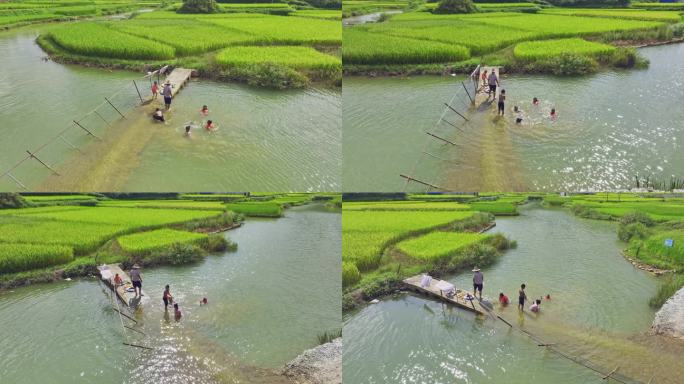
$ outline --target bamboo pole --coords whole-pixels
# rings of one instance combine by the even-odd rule
[[[36,160],[44,166],[53,172],[54,174],[59,176],[59,173],[57,172],[52,168],[48,165],[42,161],[32,153],[30,151],[26,150],[30,157]]]
[[[75,120],[73,120],[74,124],[75,124],[79,127],[85,131],[91,136],[97,138],[98,140],[102,140],[98,136],[94,134],[89,130],[86,128],[81,124]]]
[[[456,144],[452,142],[441,137],[426,131],[425,133],[431,136],[443,141],[447,143],[455,146]]]
[[[112,103],[106,96],[105,99],[110,105],[113,108],[121,115],[121,117],[125,119],[126,118]]]

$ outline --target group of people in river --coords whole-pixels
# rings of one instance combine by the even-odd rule
[[[479,292],[479,300],[482,301],[482,293],[484,280],[484,276],[479,268],[476,267],[472,270],[473,274],[473,297],[477,298]],[[525,303],[529,300],[525,291],[526,287],[526,284],[522,283],[518,292],[518,308],[521,312],[525,310]],[[539,313],[541,310],[542,297],[538,299],[532,300],[532,304],[530,305],[529,310],[535,313]],[[503,307],[507,307],[510,301],[507,295],[500,291],[498,300],[500,305]],[[545,296],[546,300],[551,300],[551,295],[548,294]]]
[[[164,98],[164,111],[160,108],[156,108],[152,115],[152,119],[158,122],[165,123],[166,119],[163,113],[170,110],[173,94],[172,90],[173,86],[168,80],[164,85],[161,93]],[[214,132],[218,130],[217,124],[212,119],[208,119],[200,125],[208,132]],[[191,130],[197,126],[193,121],[184,124],[184,136],[189,137],[191,134]],[[159,86],[157,81],[154,81],[151,86],[152,100],[157,99],[159,92]],[[209,114],[209,109],[207,105],[203,105],[199,112],[202,117],[207,117]]]
[[[168,305],[172,304],[174,309],[174,317],[177,322],[182,318],[182,313],[180,310],[178,303],[173,302],[174,298],[170,291],[170,286],[166,285],[162,296],[162,300],[164,304],[164,308],[166,313],[168,310]],[[208,305],[208,299],[204,296],[199,302],[199,306],[204,306]]]
[[[490,74],[486,69],[479,75],[482,82],[482,86],[481,89],[488,94],[487,101],[491,98],[494,102],[497,98],[496,90],[501,85],[495,69],[492,69]],[[497,106],[497,116],[504,116],[506,99],[506,90],[501,88],[499,95]],[[524,112],[518,105],[514,105],[513,112],[515,115],[515,123],[519,125],[523,123],[524,117]],[[549,115],[549,119],[556,121],[558,114],[555,108],[551,108]],[[532,104],[533,108],[538,108],[540,105],[540,101],[537,97],[533,97]]]
[[[169,305],[172,305],[174,313],[174,319],[179,322],[183,316],[178,303],[174,303],[174,297],[170,291],[170,285],[166,284],[162,296],[162,300],[164,307],[165,314],[167,314]],[[135,299],[143,297],[142,288],[142,276],[140,272],[140,266],[136,263],[131,268],[129,274]],[[117,272],[113,278],[114,287],[122,286],[124,283],[122,278]],[[199,302],[200,307],[208,305],[208,299],[204,296]]]

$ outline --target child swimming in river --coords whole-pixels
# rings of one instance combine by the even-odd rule
[[[217,126],[214,124],[212,120],[208,120],[205,125],[205,129],[208,131],[212,132],[216,130],[217,130]]]
[[[207,116],[209,112],[208,106],[207,105],[203,105],[202,110],[201,108],[200,112],[203,116]]]
[[[554,121],[556,120],[558,115],[555,109],[556,108],[552,108],[550,114],[550,118]]]
[[[164,122],[165,122],[165,118],[164,118],[162,110],[160,108],[156,108],[156,110],[152,116],[155,121]]]
[[[514,106],[513,110],[516,116],[515,122],[517,123],[515,124],[521,124],[523,120],[523,116],[522,111],[518,106]]]
[[[536,106],[538,106],[540,102],[539,101],[537,97],[533,97],[533,99],[532,104]]]
[[[541,301],[540,299],[536,299],[530,307],[530,310],[533,312],[538,312],[540,311],[540,307]]]

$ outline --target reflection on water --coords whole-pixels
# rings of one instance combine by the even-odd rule
[[[112,162],[90,171],[95,179],[117,178],[116,187],[130,191],[229,190],[333,191],[341,189],[341,97],[338,89],[313,88],[279,91],[202,80],[192,82],[175,98],[165,126],[153,124],[142,108],[123,110],[128,119],[107,130],[106,125],[96,116],[84,123],[98,135],[117,135],[124,131],[133,131],[139,142],[123,141],[120,148],[107,148],[114,153],[129,151],[115,160],[105,152],[83,157],[60,140],[42,151],[40,156],[50,165],[64,165],[79,170],[77,163]],[[131,80],[137,79],[144,97],[148,94],[148,85],[138,73],[69,66],[41,60],[46,54],[33,42],[40,30],[51,26],[41,26],[0,33],[0,114],[3,123],[0,132],[5,139],[0,146],[0,169],[4,171],[27,155],[25,151],[37,148],[116,91],[123,90],[114,105],[135,104],[139,101]],[[32,160],[16,170],[13,174],[30,188],[45,187],[42,183],[51,172]],[[188,140],[182,133],[186,122],[194,121],[198,123],[211,118],[220,129],[211,134],[197,128]],[[78,146],[93,141],[76,127],[67,138]],[[16,189],[18,185],[4,177],[0,183],[3,189]],[[210,115],[202,118],[199,111],[202,105],[209,105]],[[49,183],[62,191],[65,187],[54,180]],[[116,113],[107,106],[99,111]],[[68,174],[70,169],[61,169],[60,173]],[[92,190],[91,186],[79,186],[86,190]]]
[[[497,312],[516,328],[512,329],[500,321],[490,318],[476,319],[474,315],[419,296],[401,294],[346,316],[344,329],[345,344],[344,374],[351,382],[370,383],[396,382],[533,383],[603,383],[600,376],[544,348],[519,330],[523,329],[566,354],[579,357],[607,372],[619,365],[621,373],[645,382],[653,376],[660,382],[674,383],[683,372],[677,358],[684,350],[684,345],[645,335],[655,314],[646,304],[657,288],[657,279],[634,268],[621,257],[613,224],[578,219],[564,212],[533,206],[523,210],[520,217],[498,219],[495,229],[518,241],[518,247],[509,251],[493,266],[483,269],[485,296],[495,299],[499,292],[505,292],[515,304],[519,285],[526,282],[528,298],[536,298],[550,293],[552,299],[543,301],[541,314],[519,313],[514,305]],[[472,287],[471,273],[464,273],[449,279],[458,287]]]
[[[340,215],[322,210],[317,205],[288,209],[285,217],[277,220],[250,220],[241,228],[227,232],[227,236],[238,244],[238,252],[209,256],[204,262],[191,266],[143,270],[144,288],[147,298],[136,315],[137,325],[125,319],[125,323],[146,335],[127,330],[127,342],[154,348],[152,352],[122,345],[121,325],[117,313],[113,311],[106,291],[94,280],[90,279],[20,288],[0,295],[0,337],[3,341],[0,351],[0,377],[14,383],[131,382],[179,383],[184,382],[209,383],[285,383],[284,379],[274,373],[276,369],[317,343],[316,334],[340,328]],[[183,313],[182,321],[176,323],[172,313],[166,318],[161,298],[164,284],[170,284],[171,290]],[[199,299],[207,297],[209,305],[199,307]]]
[[[506,118],[498,119],[493,113],[468,113],[471,123],[464,125],[463,133],[443,124],[436,133],[457,143],[455,147],[427,138],[423,131],[432,130],[447,101],[457,92],[463,93],[461,85],[453,78],[422,76],[407,79],[391,78],[344,78],[344,125],[343,148],[345,163],[343,174],[345,189],[351,191],[379,190],[394,191],[404,185],[398,174],[410,172],[423,150],[436,155],[442,159],[423,155],[412,176],[455,190],[509,190],[513,189],[570,190],[631,187],[635,175],[651,175],[662,180],[680,173],[684,157],[679,145],[684,138],[684,111],[677,102],[684,97],[681,79],[684,75],[684,66],[672,64],[684,60],[684,43],[639,49],[652,62],[647,70],[604,71],[592,76],[565,78],[546,76],[504,76],[501,83],[507,92]],[[524,114],[523,125],[516,125],[511,108],[519,104]],[[453,103],[463,109],[468,98],[463,95]],[[558,111],[558,119],[554,121],[548,117],[552,107]],[[451,122],[460,122],[459,117],[452,113],[447,115]],[[532,97],[541,99],[541,106],[532,106]],[[363,165],[373,163],[372,169]]]

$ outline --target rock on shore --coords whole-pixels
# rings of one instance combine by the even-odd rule
[[[305,351],[300,355],[282,368],[282,374],[290,379],[297,384],[342,384],[342,339],[338,338],[330,342]]]
[[[654,333],[672,337],[684,340],[684,288],[682,288],[666,301],[660,310],[656,313],[652,328]]]

